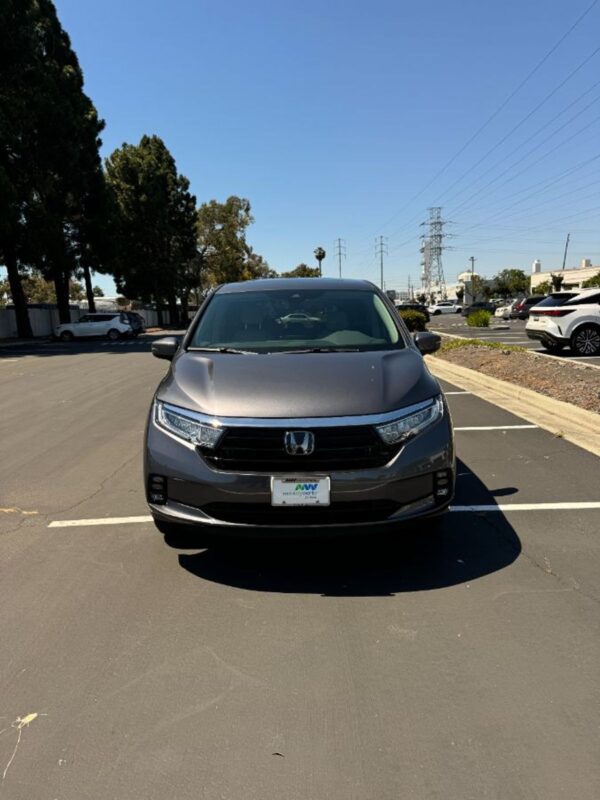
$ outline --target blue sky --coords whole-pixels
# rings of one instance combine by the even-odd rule
[[[103,156],[124,142],[137,142],[143,134],[159,134],[174,154],[180,171],[188,176],[199,202],[238,193],[251,201],[256,221],[249,231],[248,241],[277,270],[289,269],[303,261],[310,263],[317,244],[328,250],[323,272],[337,275],[332,246],[337,236],[347,240],[343,274],[379,279],[373,239],[380,233],[389,237],[385,269],[387,286],[401,288],[419,275],[419,226],[430,205],[441,205],[455,235],[443,260],[449,283],[476,255],[478,271],[486,275],[506,266],[528,267],[537,256],[545,267],[560,266],[566,233],[571,232],[570,266],[587,256],[600,264],[600,51],[501,144],[497,144],[599,46],[600,2],[486,128],[436,180],[432,179],[496,110],[592,1],[552,2],[538,0],[393,2],[306,2],[165,0],[56,0],[57,11],[79,57],[85,76],[85,87],[105,121]],[[111,280],[98,275],[98,283],[112,291]]]

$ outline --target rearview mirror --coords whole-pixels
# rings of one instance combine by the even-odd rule
[[[151,351],[154,356],[161,359],[165,359],[171,361],[179,348],[179,340],[173,336],[167,336],[169,337],[164,337],[153,342],[151,346]]]
[[[414,334],[414,340],[417,347],[422,354],[428,354],[438,351],[441,345],[441,337],[437,334],[425,331],[427,332],[418,332]]]

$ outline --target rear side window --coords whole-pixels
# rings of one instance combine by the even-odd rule
[[[540,307],[547,306],[559,306],[576,296],[576,293],[562,293],[560,294],[552,294],[548,296],[543,299],[539,303],[535,304]]]
[[[578,299],[574,299],[568,302],[569,305],[581,305],[600,304],[600,293],[595,294],[591,295]]]

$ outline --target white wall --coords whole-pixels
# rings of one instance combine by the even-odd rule
[[[52,335],[55,326],[59,324],[59,317],[57,309],[46,309],[30,308],[28,313],[34,336],[41,337]],[[0,338],[17,338],[17,329],[15,313],[14,309],[0,309]],[[71,308],[71,320],[74,321],[78,320],[81,314],[79,308]]]

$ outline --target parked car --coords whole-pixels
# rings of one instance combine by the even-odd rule
[[[404,302],[396,304],[396,308],[398,312],[405,310],[417,311],[425,316],[426,322],[430,322],[430,316],[428,307],[423,304],[416,302]]]
[[[448,313],[460,313],[461,309],[461,305],[449,300],[441,300],[429,306],[429,313],[432,315],[436,315]]]
[[[558,352],[568,345],[575,354],[583,356],[600,356],[600,291],[596,288],[580,291],[565,300],[563,296],[570,293],[558,293],[558,297],[550,296],[533,308],[525,328],[528,338],[541,342],[545,349],[551,352]]]
[[[93,313],[84,315],[76,322],[58,325],[55,329],[54,335],[62,341],[70,341],[77,337],[106,337],[113,342],[124,336],[130,336],[134,334],[132,324],[126,312],[105,312],[103,313]]]
[[[495,313],[495,305],[490,302],[476,302],[462,308],[462,315],[466,317],[467,316],[472,313],[483,310],[483,311],[487,311],[493,314]]]
[[[510,319],[519,319],[523,320],[529,318],[530,309],[544,299],[544,296],[538,294],[521,298],[520,297],[513,307],[510,313]]]
[[[496,318],[500,318],[506,320],[510,319],[510,314],[513,308],[518,301],[517,299],[512,301],[505,302],[496,308],[494,315]]]
[[[125,312],[131,324],[134,337],[137,336],[141,333],[145,332],[145,320],[139,313],[130,311],[129,312]]]
[[[201,307],[181,342],[169,336],[151,344],[154,356],[173,361],[167,376],[159,383],[148,417],[145,441],[145,480],[147,500],[158,529],[165,533],[192,531],[195,525],[219,532],[268,528],[299,533],[305,528],[351,531],[361,526],[390,525],[413,518],[436,516],[448,506],[454,492],[455,462],[452,424],[440,386],[426,368],[421,354],[438,350],[441,337],[429,332],[409,333],[388,297],[372,284],[361,280],[323,279],[266,279],[226,285],[217,288]],[[316,321],[296,326],[281,325],[280,320],[301,312]]]

